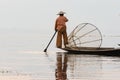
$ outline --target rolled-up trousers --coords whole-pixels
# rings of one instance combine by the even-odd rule
[[[63,38],[64,45],[65,47],[67,43],[68,45],[68,40],[67,35],[66,28],[61,29],[63,30],[58,31],[56,43],[56,46],[59,48],[63,47],[62,46],[62,40]]]

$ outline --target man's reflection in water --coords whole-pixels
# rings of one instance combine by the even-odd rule
[[[66,75],[67,67],[67,54],[59,52],[57,54],[57,64],[56,62],[57,68],[55,73],[56,79],[57,80],[67,80],[67,73]]]

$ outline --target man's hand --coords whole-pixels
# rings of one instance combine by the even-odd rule
[[[56,32],[59,30],[55,29]]]

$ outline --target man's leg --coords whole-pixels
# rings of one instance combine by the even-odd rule
[[[65,48],[67,43],[68,45],[68,40],[67,33],[65,30],[63,33],[64,44]]]
[[[56,44],[57,48],[61,48],[62,46],[62,33],[58,31],[57,37],[57,41]]]

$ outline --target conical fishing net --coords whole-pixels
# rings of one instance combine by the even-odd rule
[[[80,24],[72,31],[68,37],[68,43],[69,41],[68,47],[100,47],[102,43],[102,38],[101,33],[97,27],[89,23],[83,23],[81,24]]]

